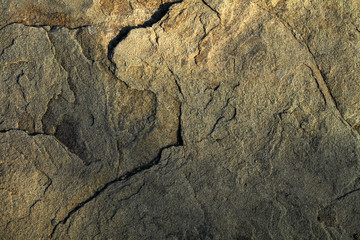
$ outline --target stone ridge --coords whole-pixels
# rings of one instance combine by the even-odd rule
[[[360,161],[359,126],[360,118],[358,102],[360,47],[360,6],[357,2],[292,0],[255,1],[183,0],[106,0],[54,1],[2,0],[0,18],[0,239],[287,239],[358,239],[360,235]]]

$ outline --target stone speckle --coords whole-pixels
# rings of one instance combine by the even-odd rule
[[[0,239],[283,239],[357,239],[360,234],[360,156],[359,131],[360,119],[358,95],[359,78],[360,6],[356,1],[310,1],[288,0],[220,1],[216,0],[178,1],[103,0],[99,1],[15,1],[1,0],[0,16]]]

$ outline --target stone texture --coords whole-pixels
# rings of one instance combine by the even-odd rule
[[[360,7],[358,1],[300,1],[296,0],[256,1],[241,0],[231,1],[204,0],[188,1],[106,1],[1,1],[0,34],[0,107],[0,239],[357,239],[360,234],[360,186],[359,101],[358,97],[360,49]]]

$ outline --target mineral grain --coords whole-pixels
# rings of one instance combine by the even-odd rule
[[[360,37],[360,1],[264,0],[171,0],[81,0],[77,1],[63,0],[0,0],[0,239],[275,239],[359,239],[360,231]]]

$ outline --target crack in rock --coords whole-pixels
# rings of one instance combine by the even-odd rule
[[[142,24],[134,26],[127,26],[123,28],[115,38],[111,40],[108,46],[108,57],[111,62],[114,54],[114,51],[117,45],[126,38],[131,30],[139,28],[144,28],[151,27],[162,19],[169,11],[171,6],[175,4],[177,4],[183,2],[183,0],[179,0],[181,1],[177,1],[168,3],[161,4],[157,10],[151,17],[151,18]]]
[[[49,136],[53,136],[54,138],[54,135],[50,134],[37,132],[33,132],[31,133],[26,130],[20,129],[16,129],[10,128],[12,129],[6,129],[0,130],[0,133],[6,133],[12,131],[17,131],[22,132],[28,135],[29,136],[35,136],[40,135]]]
[[[221,16],[219,12],[214,8],[209,5],[205,0],[201,0],[203,4],[207,6],[209,9],[215,13],[216,13],[217,16],[221,23]]]
[[[180,137],[181,141],[174,145],[170,145],[162,148],[161,149],[157,157],[156,157],[150,162],[149,163],[135,169],[107,183],[101,188],[98,190],[91,196],[82,202],[80,203],[69,212],[65,218],[57,223],[54,227],[49,237],[52,238],[59,224],[65,224],[70,217],[88,203],[95,199],[107,189],[114,184],[120,182],[129,180],[132,177],[144,171],[148,170],[159,163],[161,158],[162,152],[166,149],[176,146],[183,146],[183,141],[182,143],[181,135]]]
[[[346,193],[339,197],[334,200],[333,202],[341,200],[352,194],[360,191],[360,188],[356,188],[358,189],[355,189]]]
[[[182,118],[181,105],[179,111],[179,124],[177,132],[177,143],[166,146],[161,148],[157,156],[153,160],[146,164],[142,166],[138,167],[107,183],[99,189],[92,195],[85,200],[76,205],[73,209],[69,211],[65,218],[58,222],[54,227],[49,237],[49,239],[53,237],[57,229],[60,224],[65,224],[68,220],[74,214],[84,206],[96,198],[112,185],[120,182],[129,180],[133,176],[142,172],[148,170],[159,163],[161,158],[162,152],[166,149],[177,146],[183,146],[184,144],[182,135],[182,131],[181,116]],[[175,2],[162,4],[149,20],[144,23],[140,25],[134,26],[128,26],[122,29],[118,35],[109,43],[108,48],[108,54],[110,62],[113,55],[115,47],[123,40],[124,40],[132,29],[150,27],[161,20],[168,12],[171,6],[178,3],[180,3],[183,1],[177,1]],[[181,92],[181,89],[178,90]]]
[[[82,25],[72,28],[67,27],[63,25],[56,25],[52,26],[52,25],[41,24],[39,25],[27,24],[23,22],[19,21],[15,21],[13,22],[6,23],[1,26],[0,25],[0,30],[2,30],[4,28],[13,24],[20,24],[24,26],[36,28],[44,28],[49,27],[52,29],[50,30],[55,29],[61,27],[61,28],[65,28],[71,30],[75,30],[90,27],[95,25]]]

